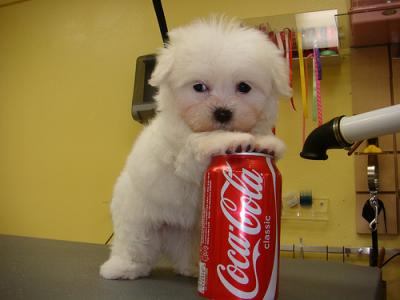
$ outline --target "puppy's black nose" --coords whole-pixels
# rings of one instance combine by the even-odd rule
[[[214,112],[214,116],[215,120],[219,122],[220,123],[226,123],[230,121],[232,117],[232,111],[224,108],[217,108]]]

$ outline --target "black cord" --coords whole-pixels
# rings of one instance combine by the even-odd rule
[[[105,245],[108,245],[112,238],[113,238],[114,234],[114,232],[112,232],[112,233],[109,237],[105,243]]]
[[[168,41],[168,30],[167,26],[163,9],[162,5],[161,0],[153,0],[153,5],[157,18],[159,26],[163,41],[164,45],[166,45]]]
[[[383,212],[384,221],[385,229],[385,233],[388,233],[387,228],[386,213],[384,204],[382,200],[378,199],[377,199],[379,206],[379,208],[381,208]],[[381,210],[378,210],[378,215],[380,211]]]
[[[397,256],[399,256],[400,254],[400,252],[397,253],[393,255],[383,263],[381,267],[383,267],[393,259]]]

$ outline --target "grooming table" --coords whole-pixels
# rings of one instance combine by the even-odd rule
[[[150,277],[133,281],[121,280],[106,280],[101,278],[98,272],[100,265],[107,259],[109,251],[106,246],[100,245],[19,237],[0,235],[0,298],[5,300],[24,299],[35,300],[60,299],[115,299],[156,300],[169,299],[203,299],[196,294],[197,280],[176,275],[167,268],[160,268],[155,270]],[[384,299],[384,292],[380,269],[339,263],[313,260],[282,259],[280,271],[280,293],[279,299],[310,299]]]

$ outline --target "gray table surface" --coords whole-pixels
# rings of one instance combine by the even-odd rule
[[[153,271],[150,277],[132,281],[116,280],[104,280],[98,275],[99,265],[107,259],[109,252],[106,246],[100,245],[8,236],[0,235],[0,299],[4,300],[13,299],[134,299],[142,300],[169,299],[204,299],[197,295],[196,286],[196,279],[175,275],[172,271],[166,268],[160,268]],[[281,259],[279,299],[382,299],[381,276],[379,269],[332,262],[290,259]]]

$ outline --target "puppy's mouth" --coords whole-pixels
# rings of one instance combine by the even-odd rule
[[[229,124],[225,124],[215,123],[215,130],[231,131],[235,131],[234,130]]]

